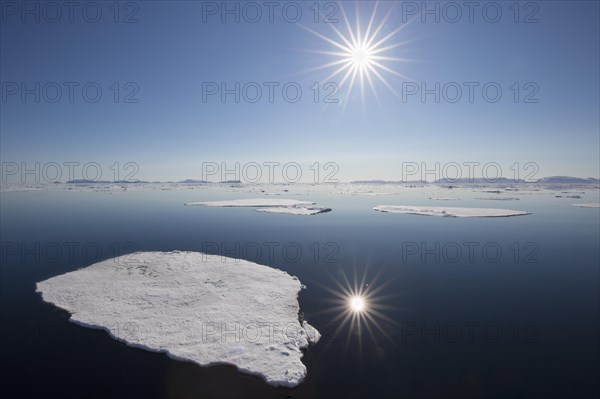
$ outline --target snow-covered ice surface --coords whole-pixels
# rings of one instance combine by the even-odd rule
[[[299,322],[298,294],[302,287],[299,280],[282,271],[247,261],[226,258],[195,252],[140,252],[111,259],[37,283],[37,290],[44,300],[71,313],[71,321],[84,326],[107,330],[111,336],[132,346],[152,351],[164,352],[173,358],[192,361],[200,365],[231,364],[243,372],[261,376],[268,383],[277,386],[295,387],[302,382],[307,372],[302,361],[302,349],[319,340],[320,333],[305,321]]]
[[[301,206],[299,207],[276,207],[258,208],[255,210],[259,212],[272,213],[284,214],[303,215],[313,215],[330,212],[332,208],[318,207]]]
[[[198,206],[221,207],[286,207],[297,206],[314,205],[315,202],[295,200],[296,199],[270,198],[255,198],[253,199],[241,199],[221,201],[193,202],[184,204],[190,206]]]
[[[500,209],[482,208],[445,207],[413,206],[380,205],[373,208],[374,210],[382,212],[406,214],[413,214],[429,216],[462,217],[504,217],[526,215],[530,213],[525,211]]]
[[[305,321],[304,320],[302,325],[305,331],[306,331],[307,337],[309,344],[316,344],[319,340],[321,337],[321,335],[318,330]]]
[[[257,199],[242,199],[222,201],[195,202],[191,203],[187,203],[184,205],[193,206],[226,207],[256,207],[256,211],[268,213],[288,214],[299,215],[313,215],[330,212],[331,208],[312,206],[316,202],[306,201],[302,201],[293,199],[273,198],[259,198]]]
[[[577,204],[571,204],[572,206],[584,208],[600,208],[600,203],[581,203]]]

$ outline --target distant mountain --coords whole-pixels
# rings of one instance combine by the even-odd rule
[[[551,176],[549,177],[542,178],[537,181],[537,183],[561,183],[582,184],[599,184],[600,180],[593,178],[582,178],[567,176]]]
[[[121,180],[117,181],[99,180],[81,179],[78,179],[74,180],[70,180],[65,183],[68,184],[131,184],[135,183],[138,184],[142,184],[151,183],[147,181],[135,180]]]
[[[176,183],[187,184],[202,184],[211,183],[211,182],[203,180],[187,179],[185,180],[184,180],[176,182]]]
[[[552,176],[541,178],[535,181],[528,181],[520,179],[504,178],[504,177],[495,179],[477,178],[463,178],[454,180],[452,179],[440,179],[433,182],[437,184],[466,184],[470,183],[479,184],[488,184],[492,183],[503,184],[515,184],[526,183],[533,184],[537,183],[542,184],[599,184],[600,180],[593,178],[581,178],[569,176]]]
[[[525,183],[525,181],[521,179],[511,179],[502,177],[493,179],[489,178],[470,178],[448,179],[442,179],[436,180],[432,183],[439,184],[464,184],[468,183],[481,184],[488,184],[492,183],[505,184],[521,183]]]
[[[106,183],[109,181],[97,181],[85,179],[78,179],[74,180],[70,180],[65,183],[68,184],[85,184],[102,183]]]
[[[355,181],[352,181],[349,183],[354,184],[394,184],[398,183],[397,181],[379,180],[359,180]]]
[[[548,176],[535,181],[527,181],[520,179],[505,178],[503,177],[495,179],[477,178],[441,179],[430,182],[418,180],[402,181],[383,180],[381,179],[351,181],[350,184],[426,184],[430,183],[437,184],[500,184],[513,184],[526,183],[533,184],[537,183],[542,184],[600,184],[600,180],[595,178],[583,178],[568,176]],[[66,181],[66,184],[139,184],[162,183],[158,181],[124,180],[115,181],[103,180],[78,179]],[[177,184],[212,184],[213,182],[204,180],[186,179],[187,180],[176,181]],[[224,184],[241,184],[241,180],[229,180],[218,182]],[[173,183],[171,180],[164,183]]]
[[[379,180],[358,180],[356,181],[351,181],[350,184],[423,184],[428,183],[419,180],[405,181],[401,181]]]

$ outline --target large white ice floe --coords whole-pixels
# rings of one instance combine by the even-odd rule
[[[600,208],[600,203],[580,203],[576,204],[571,204],[572,206],[584,208]]]
[[[177,252],[140,252],[111,259],[37,283],[37,290],[44,300],[71,313],[71,321],[84,326],[106,330],[115,338],[131,346],[166,353],[173,358],[192,361],[200,365],[231,364],[243,372],[260,376],[271,385],[293,387],[303,382],[307,369],[301,361],[303,348],[319,340],[320,333],[305,321],[300,325],[298,295],[302,285],[297,278],[279,270],[247,261],[194,252]]]
[[[460,217],[504,217],[526,215],[530,212],[516,210],[481,208],[449,207],[414,206],[413,206],[380,205],[373,208],[374,210],[382,212],[406,214],[413,214],[431,216]]]
[[[256,211],[267,213],[273,213],[299,215],[313,215],[330,212],[331,208],[313,206],[315,202],[290,199],[272,198],[261,198],[257,199],[242,199],[223,201],[217,201],[197,202],[187,203],[184,205],[198,206],[221,207],[252,207],[257,208]]]
[[[298,207],[275,207],[257,208],[256,211],[268,213],[290,214],[297,215],[314,215],[322,213],[330,212],[331,208],[320,207],[312,206],[300,206]]]
[[[256,199],[241,199],[221,201],[193,202],[184,204],[190,206],[198,206],[221,207],[278,207],[297,206],[314,205],[315,202],[295,200],[296,199],[270,198],[258,198]]]

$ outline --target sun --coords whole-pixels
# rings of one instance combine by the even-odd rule
[[[371,64],[372,60],[371,58],[369,48],[359,47],[352,49],[351,59],[354,64],[354,67],[362,68],[366,68],[367,66]]]
[[[366,27],[362,28],[358,7],[356,11],[355,23],[352,25],[341,3],[339,3],[344,28],[331,24],[332,34],[326,35],[302,25],[302,27],[325,41],[327,48],[323,50],[313,50],[309,52],[321,54],[331,57],[331,61],[308,70],[312,71],[334,69],[326,78],[322,79],[323,84],[330,83],[334,79],[339,89],[346,88],[346,100],[348,100],[354,87],[359,87],[363,104],[365,99],[365,87],[368,85],[378,101],[376,83],[381,83],[394,93],[398,94],[388,80],[391,75],[407,80],[408,78],[387,64],[391,62],[406,62],[414,60],[392,56],[388,53],[406,44],[411,40],[396,42],[390,42],[408,23],[400,24],[396,27],[389,21],[392,8],[388,11],[386,15],[379,19],[377,15],[379,2],[376,2]]]
[[[350,306],[353,312],[362,312],[365,308],[365,301],[363,297],[359,296],[355,296],[350,299]]]

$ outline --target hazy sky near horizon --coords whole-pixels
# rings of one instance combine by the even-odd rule
[[[271,22],[267,3],[170,1],[111,2],[81,2],[71,11],[60,1],[57,9],[47,8],[43,2],[28,2],[29,12],[23,13],[21,2],[1,2],[0,69],[2,85],[0,154],[3,162],[73,162],[108,164],[134,162],[140,166],[135,178],[154,180],[201,178],[202,163],[297,162],[307,169],[310,164],[337,163],[339,180],[374,179],[401,179],[403,162],[428,165],[472,162],[500,164],[505,177],[513,177],[511,166],[518,162],[523,177],[528,161],[537,164],[537,177],[556,175],[599,177],[600,129],[599,3],[595,1],[476,2],[471,16],[463,3],[429,2],[425,11],[421,2],[379,2],[372,30],[390,13],[378,34],[379,39],[402,27],[380,47],[401,43],[377,54],[394,59],[378,59],[388,70],[376,67],[385,84],[371,71],[372,89],[365,75],[365,89],[362,93],[358,77],[349,91],[350,78],[342,84],[344,73],[329,77],[342,63],[314,71],[319,66],[338,61],[340,49],[313,32],[342,43],[334,29],[349,37],[340,5],[330,2],[275,2]],[[367,28],[375,2],[342,2],[354,34]],[[222,98],[222,87],[233,91]],[[422,98],[423,86],[431,91]]]

